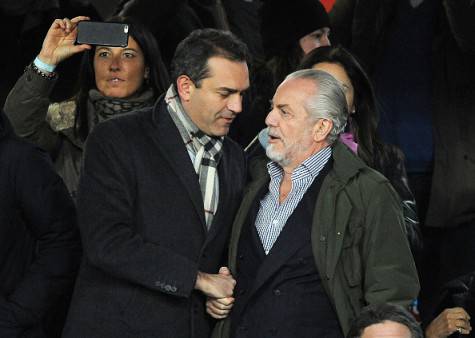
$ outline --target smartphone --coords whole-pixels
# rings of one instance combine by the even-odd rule
[[[80,44],[101,45],[115,47],[126,47],[128,43],[129,28],[128,24],[120,23],[101,22],[89,21],[80,21],[77,26],[77,31],[76,44]]]

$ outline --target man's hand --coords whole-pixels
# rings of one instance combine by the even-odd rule
[[[466,311],[463,308],[458,307],[454,308],[450,308],[446,309],[441,313],[431,322],[427,328],[425,333],[427,338],[443,338],[447,337],[456,332],[464,335],[468,335],[472,329],[470,323],[470,317]]]
[[[222,319],[226,318],[229,314],[233,306],[234,302],[234,298],[232,297],[228,297],[226,298],[218,298],[220,299],[212,298],[208,298],[207,302],[206,303],[206,310],[209,315],[216,319]]]
[[[195,289],[199,290],[209,297],[216,298],[227,298],[232,296],[233,292],[236,282],[231,275],[228,268],[224,267],[220,267],[219,274],[212,274],[204,273],[199,271],[197,277],[195,285]]]

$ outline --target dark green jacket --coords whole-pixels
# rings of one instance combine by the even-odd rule
[[[399,198],[386,178],[368,167],[341,143],[336,142],[333,147],[333,167],[324,180],[315,207],[311,240],[316,264],[326,290],[334,306],[344,334],[348,332],[351,322],[358,314],[362,307],[368,304],[390,302],[406,306],[418,296],[419,284],[416,270],[406,237]],[[243,224],[257,193],[263,185],[268,185],[269,178],[265,164],[267,160],[262,158],[251,164],[251,181],[246,188],[244,197],[234,222],[229,249],[229,268],[236,277],[236,258],[239,239]],[[219,322],[212,337],[229,338],[229,319]]]
[[[7,97],[4,108],[6,114],[10,120],[17,135],[26,139],[48,152],[53,160],[56,172],[60,175],[73,198],[75,198],[79,177],[83,148],[83,142],[73,132],[74,119],[76,108],[76,103],[72,100],[56,103],[50,103],[49,96],[56,82],[54,79],[45,79],[28,68],[25,73],[21,76]]]

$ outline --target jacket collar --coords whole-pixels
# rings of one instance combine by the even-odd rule
[[[332,145],[333,168],[331,173],[336,181],[339,185],[344,185],[355,176],[364,168],[366,167],[365,163],[362,160],[343,144],[338,140]]]

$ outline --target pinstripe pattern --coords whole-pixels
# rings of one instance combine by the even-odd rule
[[[291,190],[289,194],[282,204],[279,204],[279,190],[281,182],[283,178],[283,170],[279,165],[274,162],[268,163],[268,171],[271,179],[269,185],[269,191],[260,202],[260,207],[256,219],[255,224],[265,252],[267,255],[280,234],[288,219],[295,209],[305,193],[328,161],[332,155],[331,147],[327,147],[307,159],[295,169],[291,176],[292,186]]]

